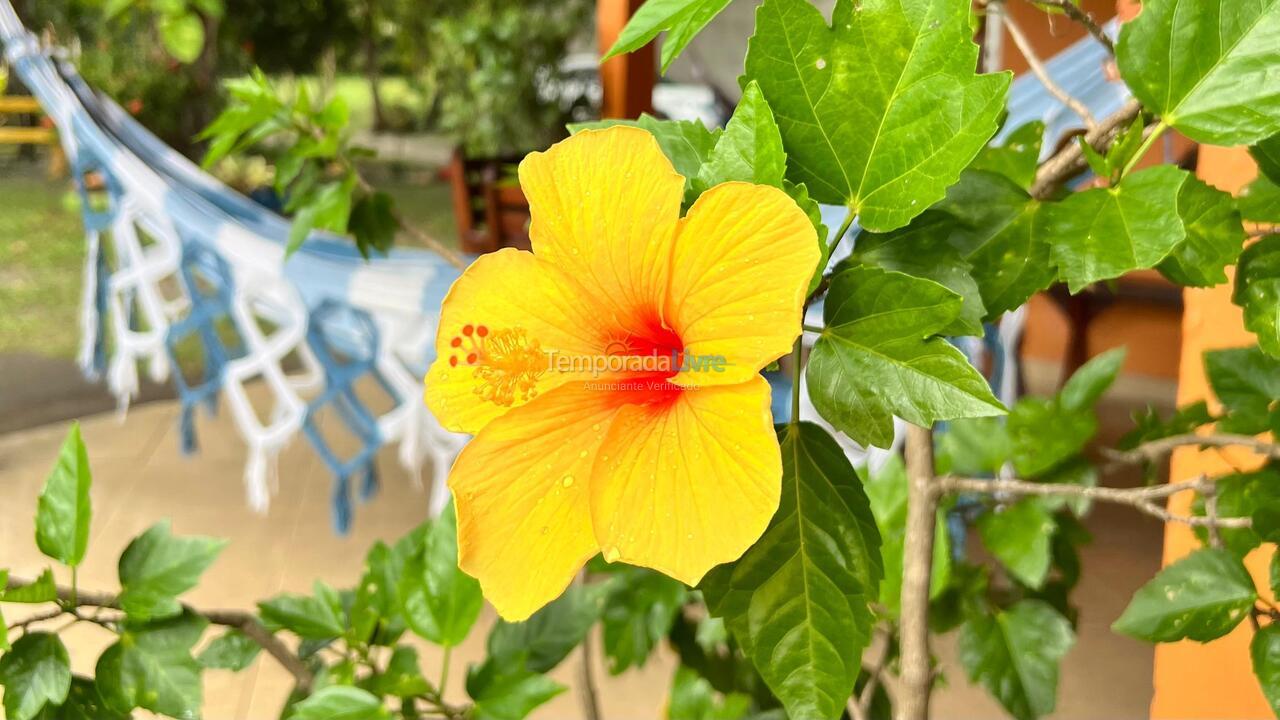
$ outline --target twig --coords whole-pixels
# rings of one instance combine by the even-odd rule
[[[1018,49],[1028,64],[1031,71],[1041,82],[1048,92],[1058,99],[1082,119],[1089,129],[1097,128],[1098,123],[1083,102],[1072,96],[1054,81],[1032,47],[1021,29],[1009,13],[1002,13],[1001,17],[1006,28]]]
[[[1207,435],[1185,434],[1158,439],[1143,444],[1129,451],[1103,450],[1103,454],[1114,465],[1127,465],[1138,464],[1160,460],[1179,447],[1194,446],[1222,448],[1231,447],[1240,447],[1270,458],[1280,460],[1280,444],[1269,443],[1251,436],[1219,433]]]
[[[1112,40],[1090,15],[1079,7],[1071,0],[1028,0],[1034,5],[1055,7],[1061,10],[1071,19],[1085,28],[1087,32],[1106,48],[1107,52],[1114,57],[1115,49]]]
[[[598,697],[593,668],[594,657],[592,632],[590,630],[584,635],[581,645],[581,659],[580,676],[582,687],[580,688],[582,707],[587,720],[601,720]],[[582,584],[586,582],[586,572],[585,568],[579,575],[574,583]]]
[[[1188,489],[1207,496],[1216,489],[1211,481],[1204,477],[1176,483],[1130,488],[1096,487],[1076,485],[1041,483],[1022,480],[974,478],[946,476],[938,479],[936,486],[941,492],[966,492],[995,495],[1068,496],[1127,505],[1165,522],[1174,522],[1198,527],[1232,529],[1251,527],[1251,519],[1246,517],[1214,518],[1173,514],[1156,502]]]
[[[1204,487],[1199,491],[1204,499],[1205,518],[1208,522],[1207,527],[1209,542],[1212,547],[1219,548],[1223,547],[1218,514],[1218,496],[1216,483],[1206,482]]]
[[[11,631],[20,629],[25,633],[30,625],[41,623],[58,618],[65,614],[65,610],[60,607],[44,613],[40,613],[8,625],[7,629]]]
[[[932,683],[931,664],[928,640],[928,610],[935,526],[935,507],[937,495],[933,487],[934,475],[933,440],[931,429],[909,425],[905,445],[908,486],[908,512],[905,529],[900,621],[901,663],[901,692],[898,698],[896,717],[900,720],[927,720]]]
[[[1077,173],[1085,167],[1083,152],[1077,143],[1069,143],[1040,166],[1030,192],[1033,198],[1042,199],[1048,198],[1060,184]],[[1141,111],[1141,104],[1135,100],[1131,100],[1119,110],[1101,121],[1084,135],[1086,142],[1099,151],[1105,150],[1114,139],[1121,128],[1129,124]]]
[[[892,641],[895,630],[891,625],[878,625],[877,632],[880,636],[882,643],[878,657],[869,667],[863,668],[868,674],[868,679],[856,701],[851,703],[850,707],[851,715],[856,719],[869,717],[876,692],[879,687],[892,650]]]
[[[212,624],[238,629],[257,643],[292,675],[300,690],[308,693],[314,681],[313,675],[301,660],[259,622],[253,614],[244,611],[228,610],[203,611],[184,605],[187,610],[206,619]],[[82,591],[74,592],[69,587],[57,586],[56,591],[58,600],[63,604],[62,612],[73,612],[77,607],[89,607],[122,610],[115,596],[104,593]],[[9,589],[18,588],[30,585],[30,581],[10,577]],[[79,620],[91,619],[76,615]]]

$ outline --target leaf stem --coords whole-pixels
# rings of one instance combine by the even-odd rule
[[[831,241],[828,251],[828,257],[833,254],[840,243],[848,231],[856,217],[856,212],[853,208],[849,208],[846,216],[839,228],[837,233]]]
[[[803,353],[803,333],[796,341],[792,356],[793,365],[792,378],[792,402],[790,424],[795,425],[799,422],[801,390],[801,377]]]
[[[1160,138],[1169,127],[1164,120],[1160,120],[1154,127],[1133,156],[1126,164],[1121,173],[1121,178],[1127,176],[1136,166],[1148,152],[1154,144],[1157,139]]]
[[[446,644],[443,649],[442,664],[437,690],[442,704],[446,693],[446,686],[449,675],[449,667],[451,663],[452,646]]]

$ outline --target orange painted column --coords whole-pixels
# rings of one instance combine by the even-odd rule
[[[1154,697],[1150,716],[1161,719],[1186,718],[1248,719],[1272,717],[1252,670],[1248,646],[1253,634],[1249,622],[1244,622],[1226,637],[1207,644],[1188,642],[1158,645],[1155,650]],[[1210,289],[1186,289],[1178,394],[1179,406],[1205,399],[1217,410],[1205,376],[1202,353],[1206,350],[1254,345],[1257,339],[1244,329],[1240,309],[1230,302],[1231,283]],[[1243,148],[1201,147],[1197,174],[1205,181],[1225,191],[1236,192],[1256,176],[1257,168]],[[1218,475],[1261,466],[1261,458],[1240,450],[1202,451],[1190,448],[1178,451],[1172,458],[1171,481],[1191,478],[1201,474]],[[1165,532],[1164,565],[1169,564],[1201,546],[1188,527],[1170,523]],[[1268,563],[1273,547],[1267,545],[1245,558],[1260,592],[1268,592]],[[1171,499],[1170,511],[1182,514],[1190,512],[1191,494],[1183,494]]]
[[[602,118],[633,119],[652,110],[652,96],[656,73],[655,46],[652,42],[633,52],[615,57],[603,63],[600,69],[603,93]],[[597,33],[600,56],[604,56],[616,41],[628,21],[644,0],[597,0]]]

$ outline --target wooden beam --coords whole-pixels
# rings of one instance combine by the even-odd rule
[[[33,97],[27,96],[4,96],[0,98],[0,114],[43,114],[43,111],[37,100]]]
[[[643,113],[652,111],[652,94],[656,76],[656,58],[653,42],[636,51],[613,58],[602,64],[600,71],[603,91],[602,118],[634,119]],[[644,0],[597,0],[597,34],[599,41],[599,50],[602,57],[612,47],[628,21]]]
[[[18,127],[0,127],[0,145],[53,145],[57,143],[57,136],[53,130],[44,128]]]

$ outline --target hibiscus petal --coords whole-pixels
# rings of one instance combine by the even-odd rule
[[[452,286],[442,305],[436,345],[437,357],[425,380],[425,401],[442,425],[455,432],[476,433],[490,421],[571,379],[570,375],[557,373],[546,353],[564,357],[597,354],[611,336],[589,311],[573,287],[555,268],[522,251],[507,248],[478,258]]]
[[[559,387],[493,421],[466,446],[451,470],[449,484],[454,494],[458,519],[459,566],[479,580],[485,596],[504,619],[522,621],[565,590],[574,575],[599,549],[589,519],[588,484],[596,451],[620,405],[619,395],[590,389],[580,382]]]
[[[772,424],[769,386],[762,377],[737,385],[675,390],[667,401],[625,406],[613,422],[601,447],[590,485],[591,512],[596,536],[607,560],[649,567],[694,586],[712,566],[737,559],[763,533],[779,502],[782,469],[780,450]]]
[[[683,343],[686,354],[685,368],[672,382],[685,386],[741,383],[790,350],[801,331],[802,304],[819,256],[815,229],[803,211],[782,191],[772,187],[734,182],[717,186],[701,195],[680,225],[673,250],[665,317]],[[722,371],[695,364],[719,356],[726,359]]]
[[[529,154],[519,167],[520,184],[529,201],[532,219],[530,233],[534,254],[562,269],[596,298],[601,313],[615,315],[618,323],[636,335],[651,335],[664,298],[672,237],[679,219],[684,183],[649,132],[633,127],[617,126],[602,130],[583,131],[543,152]]]

